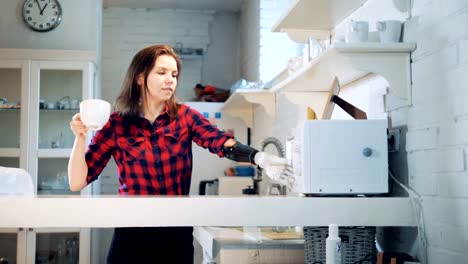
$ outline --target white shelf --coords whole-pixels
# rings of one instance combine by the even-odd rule
[[[0,211],[9,213],[0,218],[0,228],[25,227],[95,227],[168,226],[284,226],[327,226],[331,223],[335,223],[341,226],[416,226],[416,216],[409,198],[378,197],[370,198],[300,197],[277,197],[241,196],[237,197],[209,196],[172,197],[162,196],[87,196],[42,196],[38,197],[0,196]]]
[[[253,127],[253,113],[254,107],[259,105],[263,107],[269,116],[273,118],[275,117],[275,94],[268,90],[239,89],[234,92],[228,99],[224,104],[222,110],[232,116],[241,118],[247,125],[249,127]]]
[[[18,148],[0,148],[0,157],[10,157],[19,158],[20,156],[20,149]]]
[[[38,152],[38,158],[66,158],[70,157],[71,151],[71,149],[67,149],[57,148],[55,149],[39,149]]]
[[[375,73],[385,78],[389,84],[389,92],[405,101],[409,104],[411,103],[411,85],[410,54],[416,47],[416,43],[392,43],[388,44],[376,43],[336,43],[325,51],[319,56],[307,64],[297,72],[274,86],[270,91],[279,92],[323,92],[325,93],[315,95],[322,98],[327,98],[335,77],[337,77],[341,86],[342,86],[359,79],[370,73]],[[294,96],[300,99],[304,97],[298,96]]]
[[[297,42],[306,43],[309,37],[312,37],[320,39],[325,39],[329,37],[331,33],[330,32],[342,21],[354,11],[368,0],[296,0],[276,24],[272,28],[272,32],[287,32],[290,38]]]
[[[181,54],[183,55],[179,55],[179,57],[182,61],[189,60],[199,60],[203,58],[203,55],[193,54]]]

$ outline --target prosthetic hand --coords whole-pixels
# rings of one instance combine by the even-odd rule
[[[264,169],[265,174],[271,179],[280,182],[281,178],[285,171],[286,167],[288,163],[287,159],[283,158],[264,152],[258,152],[255,157],[255,163],[259,166]]]
[[[269,170],[276,168],[277,169],[283,169],[288,163],[286,159],[264,152],[260,152],[252,147],[236,142],[233,146],[229,147],[223,147],[222,151],[227,158],[235,161],[242,162],[249,162],[267,170],[267,176]]]
[[[259,152],[255,155],[254,159],[255,163],[256,164],[262,168],[275,167],[283,167],[287,165],[288,163],[287,159],[283,158],[264,152]]]

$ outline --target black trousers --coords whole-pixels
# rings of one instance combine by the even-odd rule
[[[115,228],[113,237],[107,259],[107,264],[130,264],[163,263],[186,264],[193,264],[194,253],[193,242],[193,227],[143,227],[139,228]]]

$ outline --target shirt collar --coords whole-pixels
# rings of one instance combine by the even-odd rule
[[[167,103],[165,103],[165,106],[163,110],[159,116],[166,115],[170,114],[169,113],[169,107]],[[144,114],[145,113],[141,112],[140,111],[139,116],[144,118]]]

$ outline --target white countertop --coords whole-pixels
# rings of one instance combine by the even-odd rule
[[[370,198],[286,197],[232,196],[228,197],[218,196],[197,196],[175,197],[153,196],[114,196],[95,195],[91,196],[44,196],[36,197],[0,196],[0,228],[6,228],[29,227],[33,228],[44,227],[118,227],[141,226],[223,226],[227,227],[248,226],[327,226],[331,223],[335,223],[341,226],[416,226],[415,214],[409,198]]]

